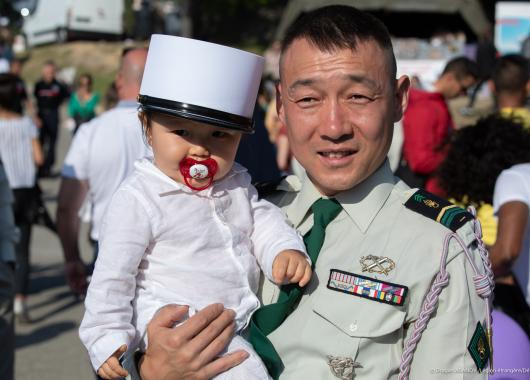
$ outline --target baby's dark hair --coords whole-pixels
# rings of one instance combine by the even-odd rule
[[[445,191],[447,196],[456,200],[469,204],[479,205],[483,203],[492,203],[495,181],[502,171],[520,163],[530,162],[530,132],[515,118],[506,118],[499,115],[492,115],[478,121],[475,125],[463,128],[454,132],[451,139],[447,156],[438,171],[440,184]]]

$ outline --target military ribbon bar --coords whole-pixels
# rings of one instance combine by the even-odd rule
[[[335,269],[331,269],[327,287],[329,289],[364,298],[396,306],[403,306],[408,290],[406,286],[383,281],[368,277]]]

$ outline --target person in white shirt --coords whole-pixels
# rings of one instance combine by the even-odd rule
[[[43,154],[38,138],[38,131],[32,120],[28,117],[22,116],[19,112],[19,99],[17,95],[17,80],[14,75],[3,72],[0,76],[0,158],[4,165],[7,178],[14,195],[13,210],[16,224],[20,234],[20,238],[16,245],[16,264],[15,277],[16,281],[14,307],[14,311],[18,321],[22,323],[31,323],[28,312],[27,299],[29,288],[30,262],[30,247],[32,226],[34,222],[37,207],[36,203],[38,195],[36,187],[36,177],[37,167],[43,164]]]
[[[281,210],[264,200],[260,200],[246,169],[233,162],[242,133],[253,132],[252,115],[263,64],[261,57],[231,48],[179,37],[154,35],[151,41],[139,98],[141,108],[139,113],[147,140],[153,151],[154,159],[147,158],[136,162],[135,169],[114,195],[107,210],[99,235],[100,251],[85,302],[86,312],[80,327],[80,337],[88,350],[93,367],[104,379],[115,379],[128,375],[117,359],[127,350],[146,350],[146,326],[158,309],[169,303],[189,306],[189,315],[217,301],[235,312],[236,335],[226,349],[227,353],[243,350],[249,352],[249,358],[239,365],[220,375],[215,379],[270,379],[267,370],[249,343],[242,336],[252,314],[260,305],[257,295],[261,268],[267,277],[277,283],[295,283],[303,287],[311,277],[311,264],[300,235],[289,225]],[[185,80],[194,80],[194,86],[185,85]]]
[[[496,181],[493,199],[494,214],[498,217],[498,233],[497,240],[491,251],[493,267],[497,275],[505,275],[512,271],[527,303],[530,306],[530,225],[529,221],[530,198],[530,163],[522,163],[502,171]],[[528,318],[530,314],[527,306],[525,311]],[[525,330],[530,331],[530,326]]]
[[[113,194],[125,178],[132,172],[134,161],[145,156],[152,155],[148,146],[144,140],[140,123],[137,116],[137,100],[147,54],[146,48],[138,48],[127,51],[123,54],[115,82],[120,101],[115,108],[109,110],[87,123],[81,125],[72,142],[64,161],[61,176],[61,183],[58,197],[57,220],[57,228],[65,259],[65,273],[67,282],[74,294],[85,295],[87,283],[87,272],[81,259],[78,242],[79,238],[79,212],[86,198],[90,201],[91,239],[94,243],[94,256],[97,256],[99,231],[102,218]]]

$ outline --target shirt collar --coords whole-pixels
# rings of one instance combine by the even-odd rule
[[[204,196],[211,196],[213,191],[224,188],[222,185],[226,180],[240,173],[246,172],[247,169],[235,162],[232,168],[226,176],[219,181],[214,182],[209,188],[201,191],[196,191],[191,189],[185,185],[170,178],[158,168],[154,164],[153,158],[147,157],[135,162],[136,169],[145,174],[156,177],[159,181],[153,182],[152,187],[155,192],[161,196],[176,192],[191,193]]]
[[[387,159],[373,174],[360,184],[349,190],[339,193],[333,197],[339,201],[345,211],[364,234],[371,223],[386,201],[394,187],[395,180]],[[298,195],[293,202],[286,210],[287,215],[290,221],[297,227],[304,221],[312,204],[322,196],[307,176],[302,179],[302,188]]]
[[[131,107],[137,108],[139,104],[136,100],[122,100],[117,103],[116,108],[133,108]]]

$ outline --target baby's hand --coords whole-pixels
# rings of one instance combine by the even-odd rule
[[[100,367],[97,372],[100,377],[104,379],[120,379],[128,376],[128,372],[121,366],[119,362],[119,357],[128,350],[126,345],[122,345],[119,349],[114,352]]]
[[[286,250],[278,254],[273,263],[272,273],[274,281],[278,284],[283,284],[286,280],[290,283],[297,283],[301,287],[305,286],[310,280],[312,273],[311,267],[303,253],[295,250]]]

